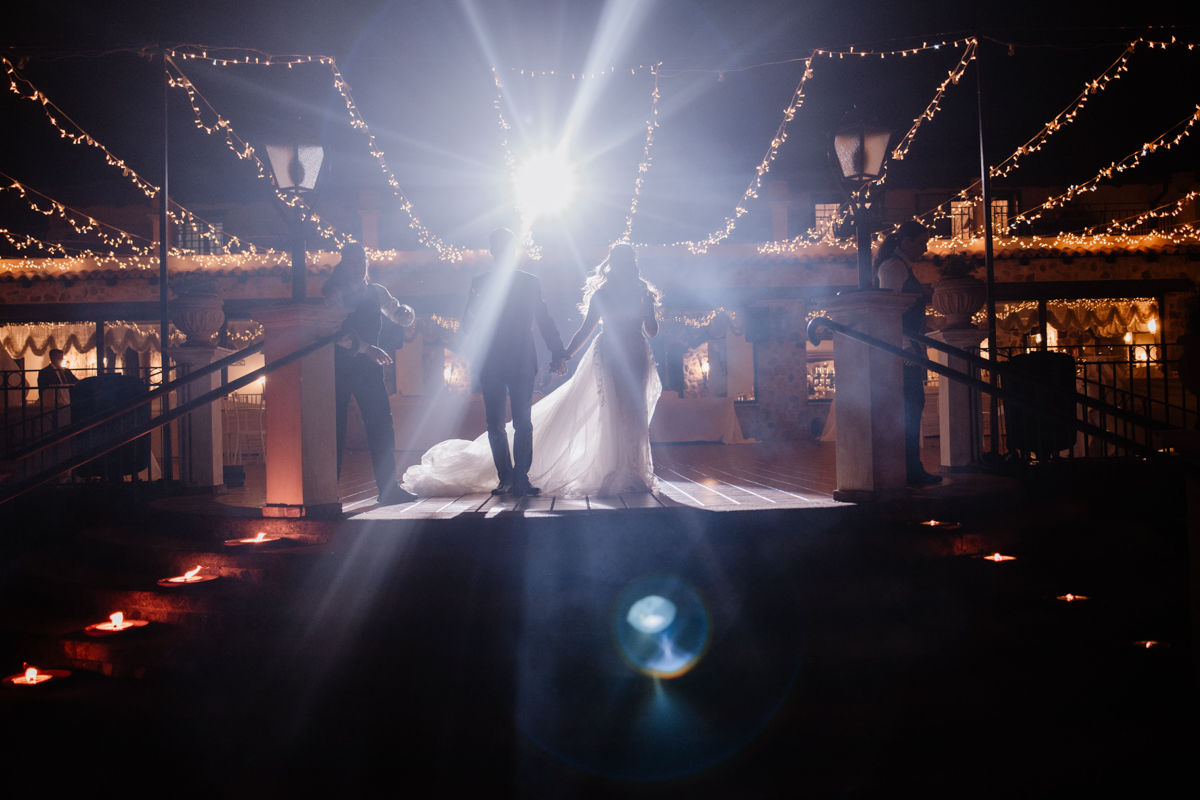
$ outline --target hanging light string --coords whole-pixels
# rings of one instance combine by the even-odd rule
[[[836,213],[825,223],[811,228],[805,233],[784,242],[770,242],[759,245],[759,253],[776,255],[797,252],[818,245],[824,245],[846,250],[852,246],[837,239],[836,232],[850,214],[851,204],[841,204]],[[940,83],[925,110],[918,116],[892,153],[893,160],[902,160],[910,149],[922,124],[932,119],[941,108],[941,103],[949,86],[957,84],[967,68],[977,57],[978,40],[971,38],[963,40],[964,52],[956,66],[948,72],[948,76]],[[889,163],[885,162],[883,175],[854,192],[855,202],[868,202],[872,188],[883,184],[887,178]],[[940,49],[940,44],[921,49]],[[904,54],[919,52],[919,50],[905,50]],[[859,55],[874,55],[874,53],[859,53]]]
[[[332,241],[339,250],[351,238],[327,223],[297,195],[288,195],[280,190],[271,172],[257,154],[253,146],[239,136],[233,129],[230,121],[222,116],[205,96],[194,85],[174,60],[173,54],[168,54],[167,61],[175,73],[167,77],[169,85],[186,91],[197,128],[210,135],[222,131],[229,149],[240,159],[250,162],[256,169],[258,178],[269,181],[277,198],[300,213],[303,221],[313,222],[320,236]],[[211,126],[205,123],[200,103],[207,107],[216,121]]]
[[[1178,43],[1173,36],[1172,42],[1156,41],[1140,38],[1130,43],[1118,58],[1096,78],[1086,83],[1083,92],[1062,110],[1033,137],[1018,148],[998,165],[991,167],[988,174],[992,177],[1004,177],[1019,168],[1021,156],[1039,151],[1051,135],[1075,121],[1089,97],[1101,91],[1128,71],[1127,61],[1138,45],[1143,43],[1152,49],[1165,49],[1172,45],[1186,46],[1189,51],[1194,49],[1195,43]],[[913,217],[916,221],[923,221],[928,216],[933,223],[953,215],[945,209],[954,202],[967,201],[977,204],[982,201],[978,194],[972,195],[980,187],[980,181],[977,177],[970,185],[948,200],[929,210]],[[892,230],[897,229],[900,224],[896,224]]]
[[[1063,206],[1085,192],[1094,192],[1103,178],[1111,179],[1114,174],[1134,169],[1141,164],[1142,158],[1156,151],[1160,148],[1169,149],[1181,143],[1184,138],[1190,136],[1191,130],[1200,119],[1200,104],[1195,111],[1188,117],[1175,124],[1165,132],[1121,160],[1112,162],[1109,166],[1101,168],[1093,177],[1083,183],[1070,186],[1066,192],[1051,198],[1037,206],[1014,216],[1005,228],[1006,232],[1015,229],[1018,224],[1031,222],[1041,217],[1046,210]],[[1176,131],[1182,125],[1182,129],[1171,138],[1172,132]]]
[[[340,72],[334,58],[326,56],[272,55],[261,52],[227,48],[209,48],[198,45],[182,45],[171,51],[171,56],[178,54],[182,59],[211,60],[213,64],[222,66],[250,64],[272,66],[286,65],[290,68],[301,63],[316,63],[328,66],[332,73],[334,84],[344,102],[353,127],[363,132],[367,138],[368,151],[378,163],[387,182],[409,219],[409,227],[415,231],[421,244],[436,251],[440,259],[452,262],[462,261],[466,250],[445,243],[421,222],[415,213],[413,204],[404,194],[397,179],[387,163],[385,153],[379,145],[353,100],[349,85]],[[232,134],[229,121],[220,117],[207,99],[203,100],[218,118],[217,126],[224,128],[231,149],[242,158],[253,157],[253,147]],[[323,224],[311,209],[305,209],[317,223],[322,236],[334,239],[339,249],[351,238]],[[273,180],[262,162],[255,156],[260,176]],[[193,102],[198,125],[210,133],[216,130],[204,126],[200,113]],[[276,191],[284,201],[295,207],[301,207],[300,201],[290,202],[276,187]],[[222,57],[223,53],[255,53],[240,57]],[[196,91],[188,80],[189,92]],[[232,142],[236,137],[240,147]]]
[[[110,165],[120,169],[125,176],[149,198],[157,197],[160,189],[144,179],[123,161],[115,156],[100,142],[86,132],[15,68],[7,59],[3,59],[10,81],[10,90],[42,105],[49,121],[59,132],[61,137],[75,144],[86,144],[101,150]],[[188,221],[187,225],[203,238],[207,239],[228,252],[229,246],[239,246],[243,243],[235,237],[224,234],[173,200],[173,204]],[[68,130],[58,121],[60,117],[70,123],[75,129],[75,134]],[[17,84],[18,79],[28,88],[26,95]],[[185,224],[174,213],[169,212],[178,225]],[[205,229],[201,230],[196,226],[197,222],[203,224]],[[44,194],[37,193],[46,199],[55,202]],[[75,212],[85,217],[81,212]]]
[[[462,261],[466,250],[446,244],[423,224],[415,214],[412,202],[405,196],[394,174],[387,163],[384,152],[377,142],[352,98],[349,86],[338,69],[334,59],[328,59],[327,63],[334,76],[334,83],[344,101],[353,126],[367,136],[369,151],[378,163],[395,196],[400,200],[401,208],[409,218],[409,227],[415,231],[421,244],[435,250],[441,260],[453,262]]]
[[[691,253],[698,254],[707,252],[708,247],[717,244],[727,238],[735,228],[739,218],[748,212],[746,205],[749,200],[757,197],[764,177],[769,170],[787,136],[787,126],[803,104],[805,96],[803,92],[806,83],[813,76],[812,63],[814,56],[804,59],[804,71],[787,107],[784,109],[783,118],[769,146],[766,154],[757,166],[755,174],[736,206],[733,214],[725,219],[724,227],[697,241],[682,241],[673,243],[677,245],[685,245]]]
[[[1105,232],[1111,234],[1117,232],[1126,233],[1152,219],[1167,219],[1178,216],[1185,210],[1188,204],[1200,196],[1200,190],[1192,190],[1175,201],[1141,213],[1132,217],[1128,217],[1093,226],[1083,229],[1081,233],[1090,234],[1097,228],[1105,225]]]
[[[50,123],[58,130],[60,137],[69,141],[75,145],[85,145],[96,148],[103,153],[108,164],[121,170],[124,175],[148,197],[153,198],[157,193],[159,188],[146,180],[89,134],[19,72],[8,59],[0,56],[9,78],[10,91],[19,96],[41,105]],[[73,130],[69,130],[60,120],[67,122]]]
[[[569,72],[550,70],[541,70],[512,67],[508,68],[510,72],[523,76],[527,75],[531,77],[544,76],[555,76],[573,79],[585,79],[611,76],[619,73],[624,75],[625,69],[629,70],[630,75],[636,75],[637,71],[648,69],[653,72],[662,62],[658,62],[648,67],[644,65],[626,68],[613,67],[599,72]]]
[[[89,215],[68,206],[22,183],[5,173],[0,172],[0,178],[10,182],[8,186],[0,186],[0,192],[15,192],[26,201],[31,209],[46,216],[57,216],[68,224],[79,235],[93,235],[99,238],[107,245],[115,249],[124,246],[131,248],[139,255],[147,255],[152,249],[154,243],[144,237],[133,234],[111,225],[100,222]],[[38,198],[46,202],[48,206],[39,205]],[[140,244],[134,240],[141,239],[146,244]]]
[[[1122,74],[1128,72],[1127,63],[1140,39],[1129,44],[1117,59],[1095,79],[1086,83],[1083,90],[1066,108],[1061,111],[1036,134],[1014,151],[1007,159],[989,169],[989,176],[993,178],[1006,176],[1019,167],[1019,160],[1022,156],[1039,151],[1053,134],[1072,123],[1083,109],[1090,97],[1106,89],[1109,83],[1120,78]]]
[[[966,40],[966,46],[963,54],[955,68],[949,71],[948,77],[942,81],[924,112],[914,120],[914,123],[891,154],[894,161],[903,160],[907,154],[919,129],[924,122],[932,119],[940,108],[941,102],[949,85],[957,85],[970,63],[976,59],[978,43],[975,38]],[[882,184],[886,178],[886,163],[885,172],[880,178],[872,183],[876,185]]]
[[[650,118],[647,122],[647,131],[642,158],[638,166],[638,170],[630,209],[620,241],[629,243],[634,217],[636,215],[642,188],[651,165],[651,149],[653,144],[655,129],[659,126],[658,119],[658,104],[660,97],[657,68],[662,65],[659,63],[651,66],[651,73],[654,79]]]
[[[517,190],[516,160],[511,150],[508,139],[511,126],[504,117],[502,107],[504,96],[504,86],[495,68],[493,67],[494,84],[496,88],[496,96],[494,101],[501,138],[500,145],[504,153],[504,161],[507,168],[516,210],[521,220],[521,245],[527,256],[532,260],[541,260],[541,248],[535,244],[532,234],[532,226],[527,220],[524,210],[516,199],[520,196]]]

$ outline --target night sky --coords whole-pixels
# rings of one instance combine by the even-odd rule
[[[424,223],[451,244],[480,248],[495,225],[513,225],[492,77],[495,65],[507,88],[504,104],[513,155],[558,143],[572,108],[578,108],[569,148],[584,189],[569,213],[534,230],[540,241],[594,248],[621,233],[642,151],[654,80],[648,71],[628,69],[661,61],[659,123],[633,239],[651,244],[698,237],[721,226],[745,189],[775,130],[812,47],[875,46],[888,49],[981,33],[988,146],[992,159],[1003,158],[1066,105],[1150,24],[1177,26],[1147,34],[1152,38],[1200,41],[1186,3],[1094,3],[1085,14],[1074,3],[1010,2],[983,9],[961,2],[611,2],[463,2],[247,3],[46,2],[6,13],[3,40],[9,58],[25,57],[23,72],[80,124],[152,181],[161,179],[161,68],[130,49],[167,41],[335,56],[393,169]],[[244,138],[257,143],[270,136],[317,135],[330,151],[326,198],[363,188],[387,189],[361,135],[350,128],[326,67],[221,67],[190,60],[187,74]],[[1092,99],[1076,125],[1054,136],[1044,152],[1028,156],[1013,182],[1033,184],[1080,182],[1190,114],[1199,100],[1200,51],[1143,49],[1132,57],[1129,74]],[[853,106],[902,135],[962,53],[948,47],[903,59],[819,60],[788,139],[769,176],[803,187],[832,187],[826,155],[829,133]],[[95,151],[63,144],[35,105],[6,92],[0,102],[7,138],[0,170],[71,204],[146,203]],[[196,130],[183,93],[171,91],[172,194],[183,203],[242,202],[269,198],[266,186],[222,141]],[[974,67],[890,174],[893,184],[961,188],[979,173]],[[1197,170],[1197,138],[1152,158],[1127,180],[1159,181],[1173,172]],[[419,248],[393,200],[384,203],[382,245]],[[768,239],[770,216],[757,208],[735,231],[734,242]],[[512,68],[565,73],[612,68],[617,73],[593,80],[520,76]],[[0,204],[8,227],[32,232],[45,222]]]

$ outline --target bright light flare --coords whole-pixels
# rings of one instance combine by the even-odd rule
[[[544,150],[532,155],[518,166],[514,178],[514,187],[518,207],[529,221],[544,216],[552,216],[562,212],[574,198],[577,190],[577,180],[573,169],[561,151]]]

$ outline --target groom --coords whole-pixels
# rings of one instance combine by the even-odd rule
[[[517,496],[537,495],[540,490],[530,485],[528,476],[533,454],[531,414],[532,396],[537,370],[537,357],[531,328],[534,318],[551,354],[551,374],[565,374],[567,357],[560,336],[543,299],[537,276],[517,269],[517,239],[511,230],[500,228],[490,234],[489,244],[496,268],[476,277],[472,283],[463,322],[463,329],[473,370],[479,378],[485,405],[488,437],[499,480],[493,494],[511,493]],[[514,433],[513,452],[511,458],[506,430],[506,396],[511,406]]]

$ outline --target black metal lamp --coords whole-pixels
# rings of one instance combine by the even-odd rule
[[[876,180],[882,175],[891,137],[891,131],[860,121],[854,121],[841,127],[834,133],[833,152],[845,182],[853,185],[855,190],[860,189],[868,182]],[[861,194],[856,201],[852,194],[852,210],[856,232],[860,290],[870,288],[872,281],[871,252],[871,234],[868,211],[870,204],[863,201]]]
[[[302,196],[315,190],[324,160],[324,149],[319,145],[294,142],[290,144],[267,144],[266,149],[274,180],[279,190],[287,195]],[[301,219],[289,220],[293,230],[293,242],[291,258],[293,300],[303,302],[307,297],[306,276],[306,244]]]

